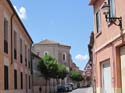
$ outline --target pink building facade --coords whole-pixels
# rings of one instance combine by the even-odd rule
[[[95,80],[96,93],[125,93],[125,29],[124,31],[125,27],[125,7],[124,2],[125,4],[125,0],[90,0],[89,4],[92,5],[93,5],[94,13],[94,37],[93,56],[93,80]],[[104,2],[107,2],[110,6],[110,17],[122,17],[122,28],[121,28],[113,23],[111,22],[106,22],[106,20],[105,16],[102,11],[102,7],[104,4]],[[112,20],[117,24],[118,24],[118,20]]]
[[[14,8],[10,1],[11,0],[0,0],[0,93],[32,93],[32,82],[31,65],[31,56],[30,51],[31,53],[31,47],[33,42],[26,29],[21,21]]]

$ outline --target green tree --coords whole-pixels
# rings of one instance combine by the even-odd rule
[[[83,80],[83,76],[79,73],[81,72],[75,71],[71,71],[69,75],[72,80],[77,81],[82,81]]]
[[[67,70],[65,65],[61,64],[58,64],[56,65],[57,69],[52,75],[52,78],[56,79],[58,85],[59,79],[63,79],[62,80],[66,77],[67,73]],[[55,89],[54,88],[54,93],[55,93]]]
[[[62,80],[67,76],[68,72],[65,65],[61,64],[58,64],[58,69],[56,77],[57,81],[58,79],[62,79]]]
[[[45,55],[44,57],[43,55],[43,59],[42,57],[40,61],[38,64],[38,69],[41,73],[41,75],[42,73],[45,78],[46,80],[46,84],[47,86],[47,81],[51,78],[53,78],[57,75],[54,73],[58,71],[58,67],[56,59],[49,55]],[[47,93],[47,89],[46,87],[46,91]]]
[[[59,79],[64,79],[65,78],[67,74],[67,70],[65,65],[61,64],[58,64],[56,59],[49,55],[45,55],[45,56],[42,57],[44,58],[41,58],[40,62],[39,62],[37,67],[38,69],[45,78],[46,80],[46,84],[47,86],[47,81],[51,78],[53,78],[57,80],[57,83]],[[47,89],[46,87],[46,91],[47,93]]]
[[[80,85],[80,83],[78,83],[84,79],[80,72],[76,71],[71,71],[69,75],[72,80],[77,82],[77,87],[81,86]]]

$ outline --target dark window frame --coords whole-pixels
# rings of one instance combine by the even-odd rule
[[[9,75],[8,66],[5,65],[4,68],[4,89],[7,90],[9,89]]]
[[[22,57],[23,49],[23,45],[22,47],[23,43],[21,37],[20,39],[20,63],[23,63],[23,55]]]
[[[31,77],[29,75],[29,89],[31,89]]]
[[[27,66],[27,45],[25,43],[25,66]]]
[[[7,19],[5,17],[4,20],[4,53],[8,54],[8,24],[9,24]]]
[[[28,89],[28,76],[29,75],[25,74],[25,83],[26,93]]]
[[[30,70],[31,66],[31,52],[29,48],[28,50],[28,67]]]
[[[63,53],[62,57],[64,62],[65,60],[66,62],[66,53]]]
[[[17,89],[18,84],[17,79],[17,71],[18,70],[14,69],[14,89]]]
[[[22,90],[23,88],[23,72],[21,72],[20,74],[21,82],[20,80],[21,88]]]
[[[115,1],[113,0],[108,0],[108,4],[110,5],[110,9],[109,12],[110,10],[109,17],[115,17],[115,3],[114,5]]]
[[[101,22],[100,15],[100,11],[99,11],[97,12],[96,13],[96,28],[98,34],[100,31]]]

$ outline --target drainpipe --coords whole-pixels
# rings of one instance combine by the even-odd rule
[[[15,14],[12,14],[11,19],[11,65],[13,62],[13,33],[12,35],[13,31],[13,18]]]

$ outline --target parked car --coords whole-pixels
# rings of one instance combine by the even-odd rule
[[[73,83],[68,83],[68,86],[69,84],[72,88],[72,90],[76,89]]]
[[[58,85],[57,87],[57,91],[60,92],[69,92],[73,90],[71,85],[67,84],[62,84],[64,85]]]
[[[68,86],[62,85],[58,85],[57,87],[57,91],[60,92],[67,92],[68,90]]]
[[[68,92],[70,92],[74,89],[73,88],[71,84],[65,84],[66,87],[68,87]]]

